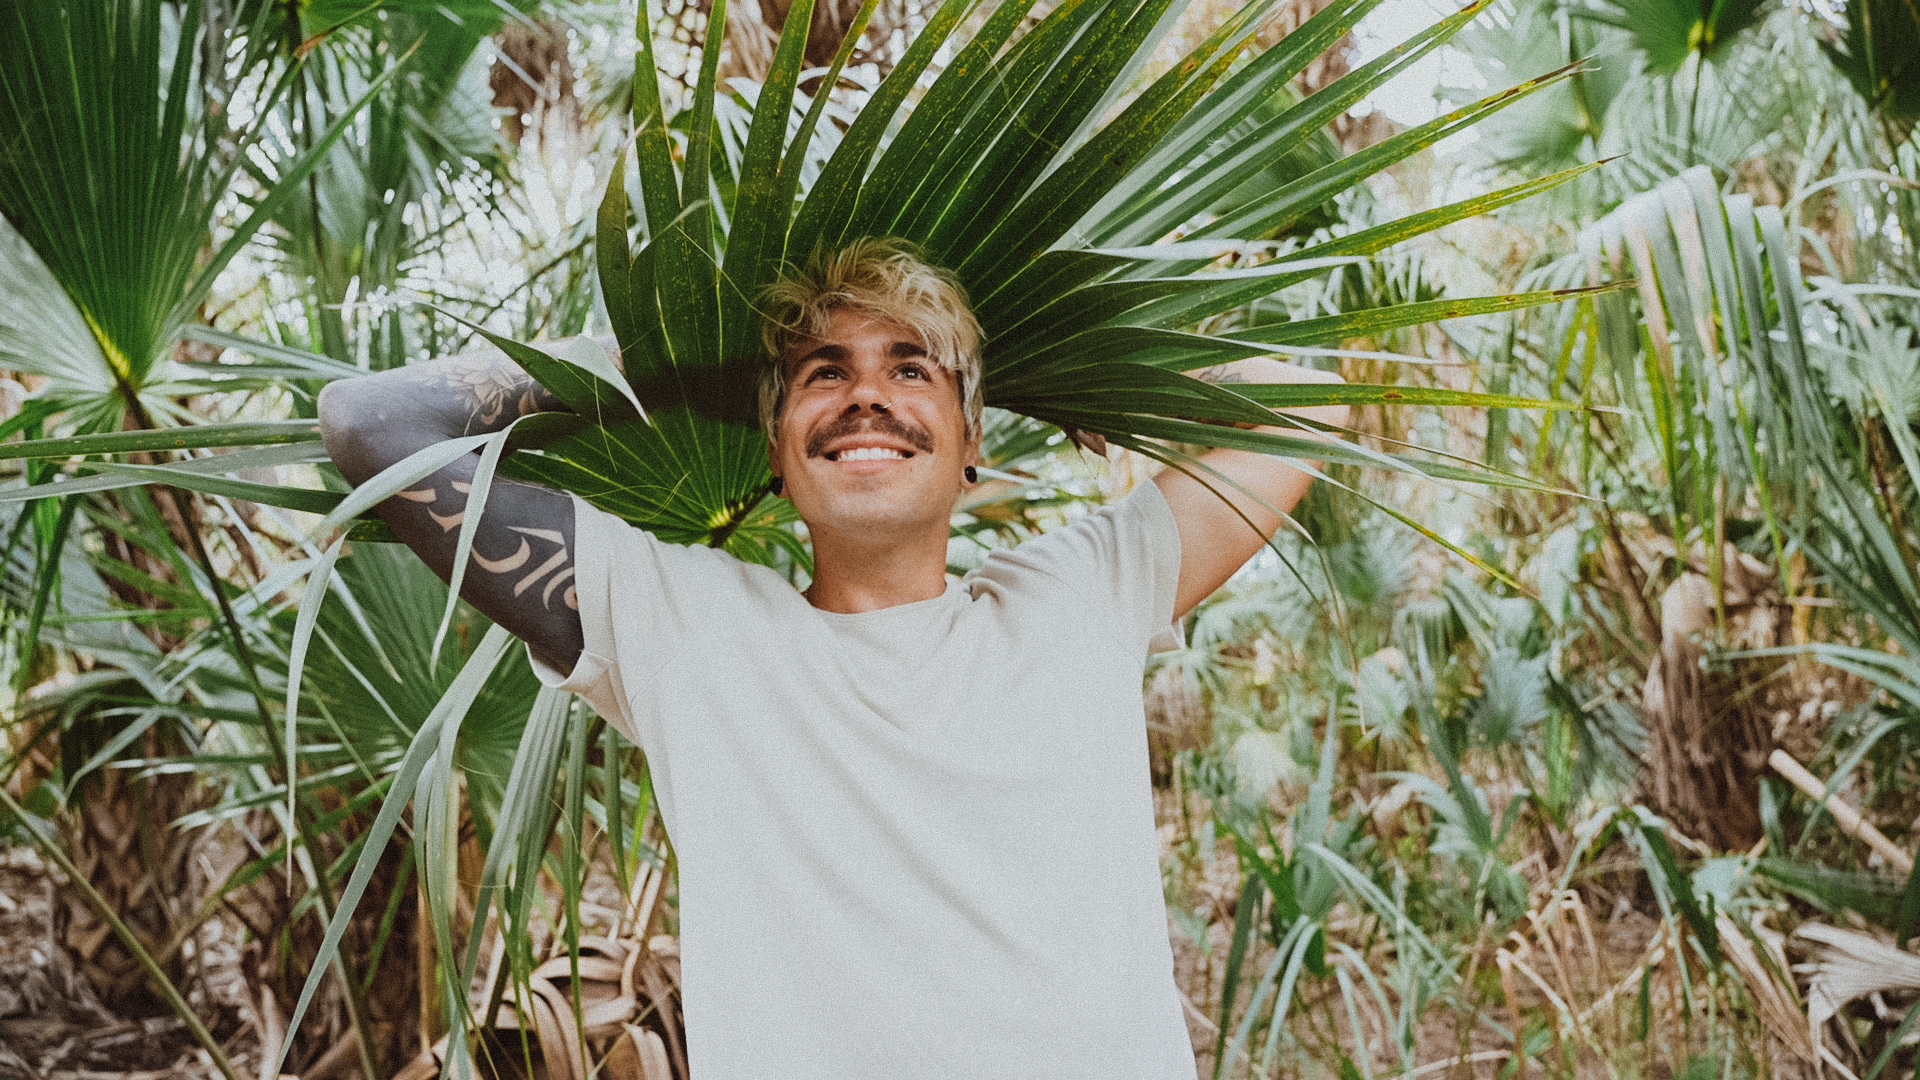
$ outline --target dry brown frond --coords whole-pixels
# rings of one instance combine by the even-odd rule
[[[1767,950],[1764,959],[1745,929],[1722,911],[1716,918],[1722,948],[1740,975],[1766,1029],[1780,1045],[1806,1065],[1818,1066],[1818,1047],[1792,987],[1785,979],[1786,963],[1773,944],[1762,938]]]

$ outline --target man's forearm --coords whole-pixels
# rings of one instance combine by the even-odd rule
[[[489,349],[329,384],[319,398],[319,423],[327,450],[344,477],[356,486],[420,450],[451,438],[498,431],[522,416],[564,407],[501,351]],[[570,496],[548,488],[501,479],[494,484],[474,544],[461,595],[491,618],[528,641],[537,656],[562,672],[571,668],[584,643],[571,580],[574,574],[574,514]],[[444,580],[450,580],[478,455],[469,454],[374,507],[376,514]]]
[[[1198,458],[1202,467],[1191,472],[1168,468],[1154,475],[1179,525],[1182,547],[1180,576],[1176,598],[1176,615],[1182,616],[1221,585],[1264,544],[1308,488],[1319,463],[1291,461],[1252,451],[1214,448]],[[1256,357],[1196,372],[1203,381],[1223,384],[1320,383],[1332,385],[1342,382],[1338,375]],[[1347,423],[1348,406],[1329,405],[1280,410],[1286,414],[1337,428]],[[1301,438],[1336,438],[1333,434],[1298,426],[1237,423],[1230,426]]]
[[[1336,374],[1264,358],[1252,358],[1214,366],[1192,373],[1200,381],[1219,385],[1288,383],[1338,385],[1344,381]],[[1350,407],[1342,404],[1276,409],[1277,413],[1335,427],[1345,426],[1350,416]],[[1297,438],[1338,441],[1340,435],[1302,425],[1262,425],[1240,423],[1232,426]]]
[[[334,462],[348,481],[357,486],[390,464],[432,444],[452,438],[501,430],[518,418],[535,412],[564,410],[564,406],[501,351],[488,349],[422,362],[328,385],[322,392],[319,411],[322,434]]]

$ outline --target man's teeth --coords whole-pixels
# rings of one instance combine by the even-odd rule
[[[883,459],[900,459],[905,456],[898,450],[882,447],[865,447],[839,451],[832,459],[842,462]]]

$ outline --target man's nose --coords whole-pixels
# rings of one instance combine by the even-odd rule
[[[850,400],[847,411],[856,414],[864,404],[876,412],[886,412],[890,406],[885,387],[880,380],[868,376],[856,380],[849,393]]]

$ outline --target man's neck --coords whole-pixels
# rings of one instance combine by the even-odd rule
[[[875,543],[868,539],[817,533],[812,534],[815,559],[813,582],[804,593],[810,604],[819,609],[841,613],[862,613],[938,597],[946,590],[946,532],[902,542]]]

